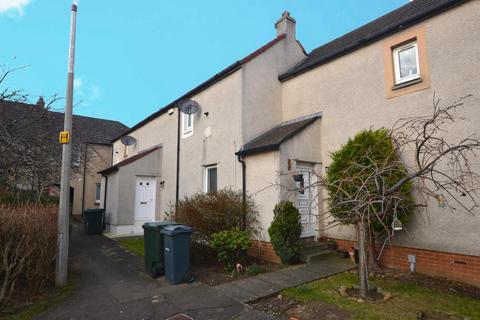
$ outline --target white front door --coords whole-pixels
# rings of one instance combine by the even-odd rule
[[[317,196],[316,189],[312,185],[315,181],[315,177],[313,174],[313,169],[312,165],[303,164],[301,165],[297,165],[297,172],[303,175],[304,183],[304,189],[300,188],[297,194],[296,206],[301,214],[301,221],[303,228],[302,232],[301,237],[310,237],[316,235],[316,222],[317,220],[315,214],[313,213],[315,208],[312,208],[313,198]]]
[[[136,183],[135,200],[135,221],[155,221],[155,211],[156,177],[137,177]]]

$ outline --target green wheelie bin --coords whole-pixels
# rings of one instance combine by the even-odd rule
[[[105,215],[105,210],[103,209],[97,208],[94,208],[90,209],[86,209],[83,211],[84,221],[84,225],[85,233],[90,234],[102,234],[103,232],[104,221]]]
[[[164,273],[164,247],[163,238],[160,232],[165,227],[178,224],[171,221],[163,221],[161,222],[148,222],[143,224],[142,227],[144,231],[144,252],[145,266],[147,271],[152,277],[156,277]]]

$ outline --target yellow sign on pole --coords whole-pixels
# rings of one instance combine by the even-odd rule
[[[70,132],[68,131],[61,131],[59,135],[59,143],[62,144],[66,144],[70,142]]]

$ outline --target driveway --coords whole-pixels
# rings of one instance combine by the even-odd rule
[[[117,320],[126,319],[130,320],[139,319],[159,319],[163,320],[183,312],[196,320],[207,319],[274,319],[264,314],[254,311],[246,305],[227,297],[219,291],[200,283],[184,284],[173,286],[169,285],[163,278],[152,279],[144,272],[143,261],[136,256],[124,251],[114,240],[98,235],[84,235],[81,224],[73,224],[70,246],[70,276],[74,278],[79,287],[74,294],[55,308],[39,316],[38,319],[65,319],[78,320],[88,319]]]

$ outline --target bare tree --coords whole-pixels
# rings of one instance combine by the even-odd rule
[[[368,270],[379,258],[375,250],[375,239],[378,234],[373,225],[380,226],[388,241],[394,231],[402,229],[403,225],[399,218],[406,210],[427,208],[432,199],[442,207],[447,207],[454,211],[460,209],[469,214],[475,214],[479,207],[480,177],[478,173],[478,166],[472,166],[472,161],[480,152],[480,138],[474,133],[456,140],[449,133],[450,126],[454,123],[465,119],[456,115],[470,94],[450,104],[443,105],[442,101],[433,97],[432,113],[426,115],[399,119],[388,133],[393,145],[393,150],[386,161],[375,161],[375,153],[366,153],[362,158],[352,162],[346,171],[353,173],[335,181],[318,175],[315,183],[305,187],[319,190],[320,186],[336,192],[329,194],[328,201],[329,205],[324,214],[334,222],[329,227],[340,225],[356,225],[359,256],[360,295],[364,298],[368,298]],[[411,196],[403,190],[409,184],[413,191]],[[393,183],[391,177],[398,177]]]
[[[12,90],[7,87],[7,80],[13,73],[21,68],[8,69],[4,66],[0,66],[0,185],[16,193],[27,190],[32,191],[40,197],[50,188],[60,182],[61,146],[57,141],[59,132],[63,127],[63,117],[55,110],[54,106],[61,98],[55,95],[45,100],[41,97],[35,106],[28,104],[31,97],[22,90]],[[79,178],[88,173],[82,172],[88,168],[84,162],[86,151],[91,153],[89,160],[89,167],[96,167],[94,161],[97,161],[99,166],[105,166],[106,160],[95,148],[88,148],[84,136],[90,129],[83,124],[82,131],[76,130],[73,138],[72,177]]]
[[[359,254],[359,263],[360,293],[365,299],[368,295],[368,271],[376,271],[381,253],[376,253],[376,239],[380,236],[385,236],[383,247],[389,242],[396,231],[406,230],[401,217],[411,211],[416,214],[436,206],[447,208],[454,212],[460,212],[473,215],[479,213],[480,197],[480,164],[477,159],[480,152],[480,138],[476,131],[462,136],[452,134],[468,118],[460,116],[464,104],[473,95],[466,95],[451,103],[445,104],[433,95],[431,114],[398,119],[389,130],[384,129],[392,146],[391,152],[380,161],[376,161],[377,155],[373,149],[350,163],[344,170],[352,174],[334,180],[313,171],[314,178],[312,183],[299,187],[302,192],[309,190],[313,195],[313,199],[323,198],[323,189],[334,189],[334,193],[329,193],[326,199],[328,206],[323,207],[318,217],[325,221],[323,230],[335,228],[342,225],[355,225]],[[255,193],[276,187],[282,189],[282,198],[293,199],[299,190],[298,186],[293,186],[281,177],[302,172],[281,172],[277,173],[277,181],[266,186]],[[318,209],[319,203],[312,203],[312,209]]]

